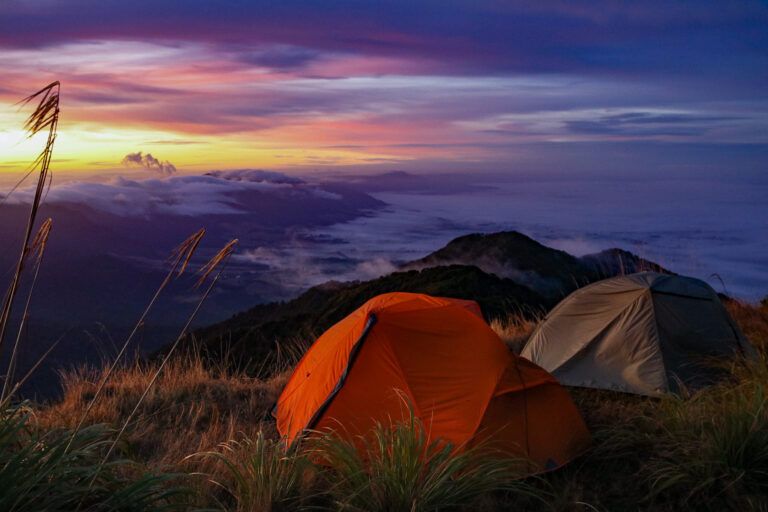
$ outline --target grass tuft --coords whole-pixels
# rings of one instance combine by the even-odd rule
[[[313,466],[305,455],[296,448],[287,448],[283,442],[266,437],[263,431],[259,431],[253,439],[243,435],[239,440],[233,440],[220,444],[217,450],[195,454],[190,459],[203,458],[213,462],[215,473],[209,475],[210,482],[225,491],[232,505],[226,509],[241,512],[275,512],[304,510],[308,508],[312,478],[315,473]]]
[[[391,426],[378,424],[370,435],[350,440],[333,432],[322,435],[313,442],[312,455],[327,468],[325,476],[330,483],[329,492],[339,510],[382,512],[416,512],[462,510],[473,505],[478,505],[482,499],[494,493],[531,494],[532,488],[520,479],[520,462],[500,456],[479,447],[464,450],[457,453],[450,444],[430,439],[424,425],[411,414],[410,421]]]
[[[752,379],[735,388],[725,387],[695,396],[689,401],[669,398],[661,409],[665,413],[662,432],[657,441],[656,456],[649,461],[646,468],[651,486],[651,498],[656,499],[661,495],[679,499],[682,505],[703,509],[716,504],[721,507],[729,503],[740,503],[747,497],[755,500],[761,497],[762,505],[768,507],[768,393],[768,381]]]
[[[125,459],[113,460],[95,477],[99,459],[112,440],[113,432],[103,425],[93,425],[80,430],[73,436],[66,430],[39,431],[31,422],[30,411],[22,407],[12,407],[0,411],[0,510],[11,512],[25,512],[35,510],[51,512],[80,510],[84,512],[109,512],[185,510],[189,504],[185,501],[191,494],[179,481],[179,475],[149,473],[136,463]]]
[[[764,510],[768,505],[768,384],[765,360],[736,366],[738,381],[723,383],[686,397],[667,396],[660,399],[639,399],[625,411],[626,416],[597,427],[595,434],[597,448],[585,463],[592,465],[593,478],[610,473],[621,480],[635,478],[635,491],[627,496],[635,502],[643,504],[643,510],[693,509],[698,510]]]
[[[534,317],[517,313],[513,313],[502,319],[493,319],[490,324],[491,327],[513,353],[520,354],[531,335],[541,319],[538,317]]]

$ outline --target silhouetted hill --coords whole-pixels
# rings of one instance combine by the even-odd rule
[[[342,283],[333,281],[313,287],[293,300],[259,305],[219,323],[194,333],[195,344],[202,347],[212,359],[219,360],[226,355],[253,368],[279,353],[286,343],[296,340],[309,344],[323,331],[376,295],[396,291],[412,292],[474,300],[479,303],[487,319],[502,318],[513,312],[533,316],[549,309],[563,297],[578,287],[609,276],[641,270],[666,271],[656,264],[617,248],[580,258],[546,246],[520,233],[512,231],[489,234],[471,234],[455,239],[442,248],[421,259],[403,265],[402,270],[373,280]]]
[[[225,351],[234,361],[243,361],[247,366],[256,367],[281,344],[297,339],[309,343],[319,334],[376,295],[396,291],[423,293],[439,296],[477,300],[487,319],[502,317],[513,310],[532,315],[548,308],[551,304],[537,293],[509,279],[501,278],[471,266],[452,265],[448,266],[398,272],[370,281],[343,283],[331,282],[311,288],[294,300],[260,305],[238,314],[223,322],[195,332],[195,340],[214,360],[222,357]]]

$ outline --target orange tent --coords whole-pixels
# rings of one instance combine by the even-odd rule
[[[567,462],[584,450],[589,443],[589,434],[567,391],[548,373],[534,364],[513,355],[482,318],[479,306],[474,302],[407,293],[389,293],[375,297],[325,332],[311,347],[297,366],[278,401],[275,414],[279,432],[291,442],[308,430],[333,429],[350,436],[365,434],[378,422],[402,421],[410,414],[403,402],[403,395],[432,436],[448,442],[460,449],[483,440],[512,455],[529,459],[539,471],[553,469]]]

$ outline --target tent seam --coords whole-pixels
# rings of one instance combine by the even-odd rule
[[[302,430],[303,433],[314,428],[314,427],[330,405],[333,400],[338,394],[343,386],[360,351],[364,342],[367,338],[372,330],[373,326],[377,323],[377,318],[374,313],[370,313],[366,322],[366,325],[360,337],[351,349],[347,363],[343,372],[338,381],[328,396],[319,406],[306,425]],[[300,438],[297,435],[296,439]]]
[[[656,310],[656,305],[653,299],[654,290],[649,287],[648,292],[651,304],[651,308],[653,315],[653,331],[655,336],[658,349],[661,355],[660,359],[662,368],[664,373],[664,381],[665,388],[663,391],[670,391],[669,380],[669,374],[664,356],[662,352],[662,344],[660,335],[658,329],[658,324]]]

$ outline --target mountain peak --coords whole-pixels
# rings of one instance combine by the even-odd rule
[[[402,269],[415,269],[454,264],[475,265],[487,273],[491,273],[503,278],[509,278],[546,296],[561,296],[592,278],[592,269],[584,265],[580,260],[565,252],[548,247],[518,231],[505,231],[493,233],[477,233],[461,236],[451,241],[444,247],[422,258],[405,264]]]

